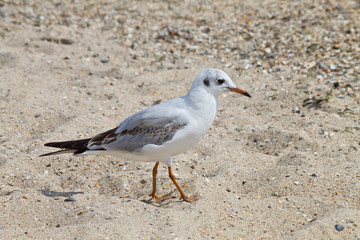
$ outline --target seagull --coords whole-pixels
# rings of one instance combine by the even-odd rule
[[[147,108],[125,119],[119,126],[90,138],[78,140],[45,143],[44,145],[48,147],[61,148],[61,150],[44,154],[39,156],[47,156],[66,153],[73,153],[73,155],[108,155],[121,157],[131,161],[152,162],[156,162],[152,172],[153,179],[151,196],[154,201],[166,199],[167,195],[161,197],[156,195],[156,176],[159,163],[166,164],[168,168],[168,173],[170,178],[181,195],[180,199],[190,203],[200,198],[186,196],[177,182],[171,168],[171,157],[182,153],[190,149],[198,143],[204,136],[216,117],[218,108],[218,97],[221,93],[230,91],[238,93],[251,98],[247,92],[235,86],[231,79],[224,71],[212,68],[208,68],[201,71],[194,81],[187,95],[169,100]]]

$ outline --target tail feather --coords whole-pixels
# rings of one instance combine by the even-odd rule
[[[73,153],[77,150],[67,149],[69,150],[66,149],[62,150],[57,151],[44,154],[38,156],[41,157],[53,155],[57,155],[67,153]]]
[[[92,139],[90,138],[86,139],[76,140],[71,141],[57,142],[52,142],[46,143],[43,145],[49,147],[62,148],[62,150],[44,154],[39,156],[45,156],[54,155],[66,153],[72,153],[75,155],[80,154],[90,149],[87,148],[88,142]]]
[[[45,143],[44,146],[59,148],[70,149],[82,149],[86,150],[87,149],[87,145],[91,138],[87,138],[89,139],[74,140],[70,141],[57,142],[53,142]]]

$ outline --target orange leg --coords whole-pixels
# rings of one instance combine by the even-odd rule
[[[159,165],[159,162],[156,162],[155,166],[154,166],[152,174],[153,174],[153,189],[151,195],[154,201],[155,200],[159,200],[157,196],[156,195],[156,183],[157,169]]]
[[[171,180],[172,180],[176,187],[179,192],[180,192],[181,198],[182,199],[187,202],[192,202],[197,200],[200,198],[192,197],[187,197],[182,190],[176,181],[175,176],[173,175],[171,167],[168,167],[169,176]]]
[[[170,194],[162,197],[156,196],[156,183],[157,169],[159,165],[159,161],[158,163],[157,161],[153,169],[153,189],[151,195],[153,200],[156,201],[166,199],[170,197]]]

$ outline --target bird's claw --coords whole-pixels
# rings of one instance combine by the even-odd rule
[[[161,197],[154,195],[150,195],[152,196],[152,200],[155,201],[155,202],[164,200],[169,199],[171,198],[171,194],[166,194],[168,195],[162,196]]]
[[[188,203],[194,202],[200,199],[199,197],[191,197],[183,196],[179,199],[185,200],[183,201],[190,202]]]

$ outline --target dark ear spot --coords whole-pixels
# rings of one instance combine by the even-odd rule
[[[204,82],[203,80],[204,85],[209,86],[210,85],[210,81],[206,78],[205,80],[204,78]]]

